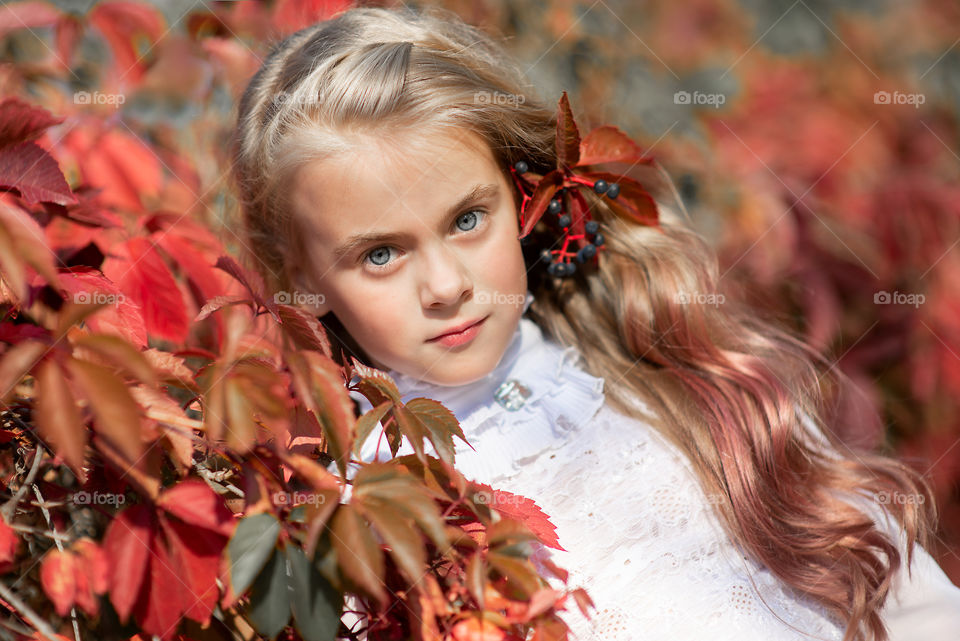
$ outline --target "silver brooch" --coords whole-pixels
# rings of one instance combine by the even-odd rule
[[[502,406],[509,411],[516,411],[523,407],[526,401],[531,395],[531,390],[515,379],[509,379],[501,384],[497,389],[494,395],[495,400]]]

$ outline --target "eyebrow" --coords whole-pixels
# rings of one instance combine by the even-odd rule
[[[396,241],[403,237],[403,233],[389,233],[372,232],[353,235],[333,251],[335,259],[340,259],[358,247],[370,243]],[[479,200],[495,196],[499,191],[499,186],[494,184],[477,184],[455,204],[449,208],[442,220],[446,220],[473,202]]]

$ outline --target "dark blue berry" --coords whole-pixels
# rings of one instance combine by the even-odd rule
[[[571,276],[575,273],[577,268],[575,263],[569,262],[571,263],[565,263],[566,267],[565,268],[564,276]]]
[[[522,160],[515,163],[514,168],[518,174],[523,174],[527,172],[529,168],[528,164]]]
[[[615,183],[611,183],[607,191],[607,196],[612,199],[616,199],[620,192],[620,188],[619,184]]]
[[[553,262],[548,266],[547,270],[550,275],[557,276],[561,276],[561,274],[557,271],[562,268],[560,263]]]
[[[590,234],[594,234],[598,231],[599,227],[599,222],[591,220],[585,223],[585,231]]]
[[[594,242],[592,243],[598,247],[603,245],[604,243],[604,238],[602,234],[599,233],[595,235]]]
[[[562,210],[562,205],[560,201],[556,199],[550,201],[548,208],[548,212],[551,214],[557,214]]]
[[[587,244],[580,250],[586,259],[592,258],[596,253],[596,246],[592,244]]]
[[[540,253],[540,260],[549,263],[552,259],[552,255],[550,249],[543,249]]]
[[[600,179],[595,182],[593,187],[594,191],[598,194],[603,194],[608,190],[609,184],[604,180]]]
[[[569,227],[571,223],[571,218],[569,214],[565,214],[558,219],[559,225],[564,228]]]

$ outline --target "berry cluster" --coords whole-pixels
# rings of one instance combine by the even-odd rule
[[[589,209],[584,209],[582,216],[585,220],[583,224],[583,233],[573,233],[571,229],[574,222],[570,213],[566,212],[564,204],[567,200],[567,186],[560,187],[547,206],[546,213],[555,216],[556,226],[562,235],[562,243],[559,249],[543,249],[540,255],[541,261],[547,264],[547,272],[553,276],[562,278],[572,276],[577,271],[577,263],[584,263],[594,258],[603,247],[605,240],[597,221],[590,219]],[[536,189],[528,181],[520,178],[529,171],[528,163],[519,160],[511,168],[514,179],[524,197],[521,209],[521,221],[525,217],[527,206],[532,197],[531,188]],[[620,194],[620,185],[600,179],[593,181],[579,177],[572,178],[575,184],[592,188],[595,193],[614,199]],[[581,245],[575,252],[571,248],[572,243]]]

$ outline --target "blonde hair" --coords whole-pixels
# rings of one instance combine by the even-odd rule
[[[835,455],[846,447],[829,428],[830,402],[845,379],[826,359],[793,335],[731,299],[722,305],[700,304],[701,295],[718,293],[717,256],[668,200],[673,185],[644,166],[625,170],[652,188],[662,210],[659,230],[619,219],[597,196],[589,195],[594,216],[606,230],[607,247],[595,272],[579,271],[572,279],[555,282],[538,267],[530,271],[528,285],[535,297],[528,313],[555,342],[579,346],[587,371],[604,378],[609,401],[619,412],[647,420],[690,457],[705,493],[723,500],[711,501],[731,539],[789,585],[814,598],[848,625],[844,641],[888,639],[880,613],[902,560],[899,548],[869,515],[842,498],[901,491],[923,499],[887,505],[907,533],[907,564],[917,541],[926,546],[937,516],[932,494],[922,475],[892,458],[861,450],[851,457]],[[360,135],[390,141],[406,132],[446,127],[466,128],[482,136],[504,170],[522,158],[541,175],[555,166],[555,113],[532,90],[518,66],[494,39],[445,10],[355,8],[287,37],[273,49],[241,98],[234,148],[234,170],[251,258],[271,289],[286,289],[304,251],[283,194],[293,171],[304,162],[348,152]],[[323,318],[332,340],[370,362],[334,318]],[[536,262],[540,248],[534,243],[523,247],[529,266]],[[511,100],[477,100],[478,92],[511,96]],[[831,449],[823,449],[808,437],[819,430]],[[636,399],[656,411],[655,419],[640,413]]]

